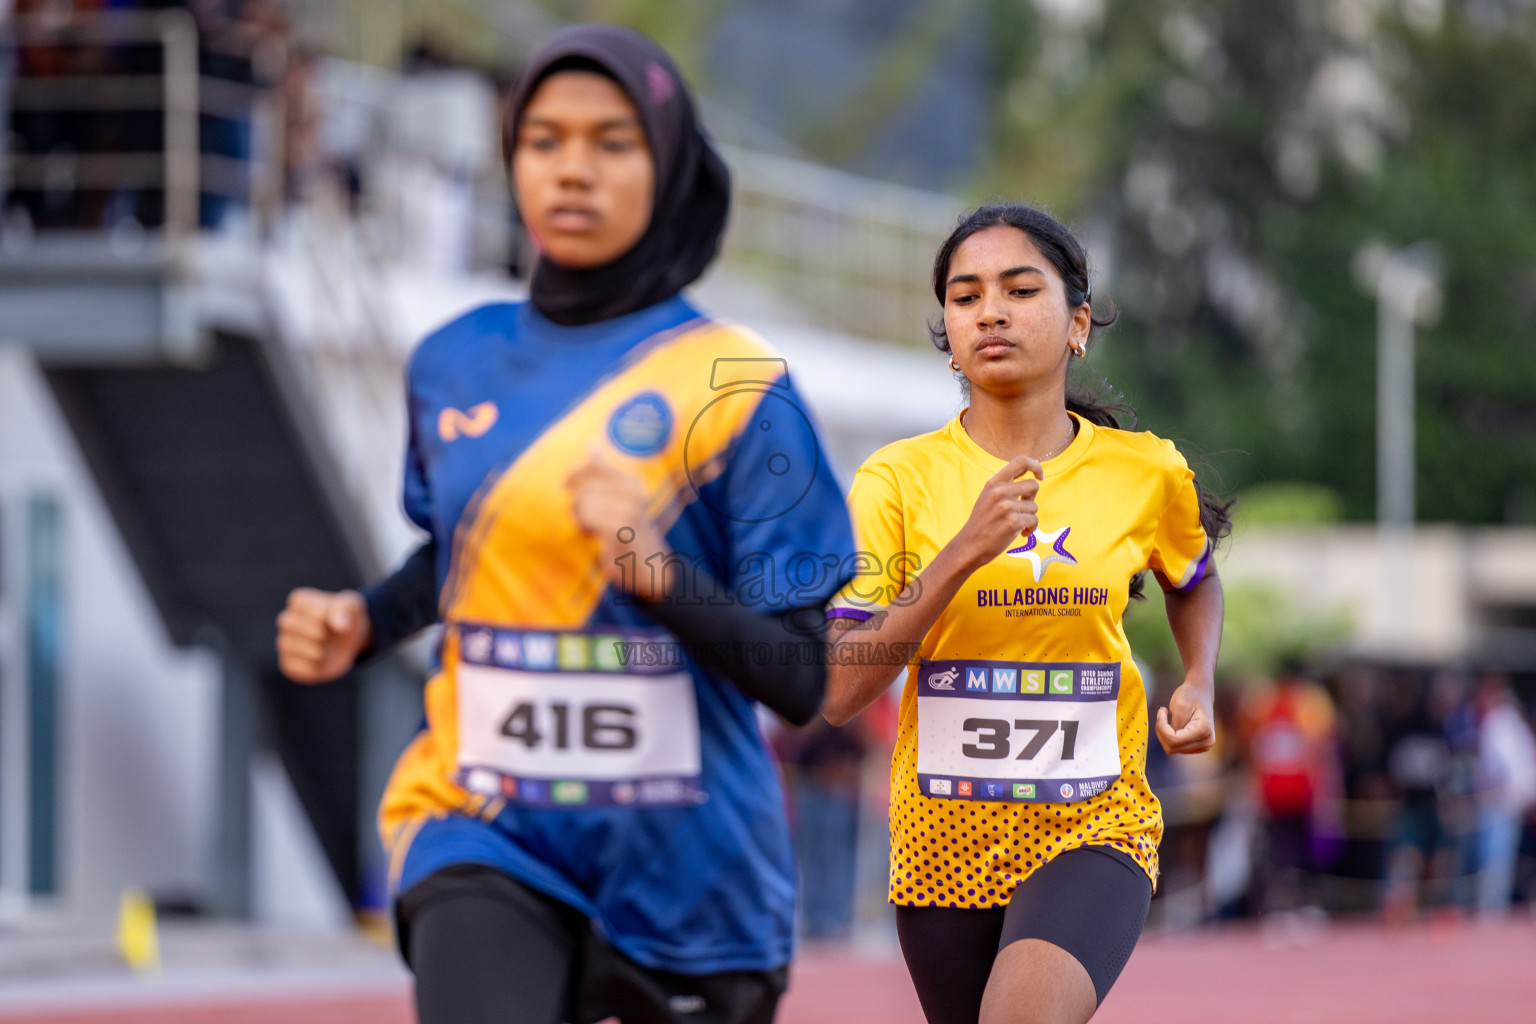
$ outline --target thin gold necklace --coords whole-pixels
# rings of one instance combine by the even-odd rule
[[[1068,440],[1052,451],[1040,456],[1035,460],[1042,463],[1058,455],[1066,449],[1076,439],[1078,430],[1076,422],[1069,417],[1069,423],[1071,426],[1071,430]]]
[[[1068,419],[1071,429],[1071,433],[1067,441],[1054,450],[1036,458],[1036,462],[1044,462],[1058,455],[1073,443],[1078,435],[1079,429],[1077,421],[1069,415]],[[968,407],[960,414],[960,424],[964,432],[976,443],[975,439],[965,421],[965,413],[969,411]]]

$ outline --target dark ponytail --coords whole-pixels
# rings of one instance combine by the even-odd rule
[[[1104,316],[1093,315],[1087,253],[1071,231],[1050,215],[1026,205],[1011,203],[986,205],[964,215],[936,253],[932,281],[935,296],[940,306],[944,305],[951,262],[959,246],[972,235],[991,227],[1008,226],[1022,231],[1050,263],[1063,283],[1068,309],[1090,304],[1090,333],[1113,325],[1120,315],[1112,303]],[[1108,397],[1070,386],[1065,394],[1066,408],[1096,426],[1124,430],[1137,424],[1134,410],[1118,396]],[[1196,480],[1201,523],[1213,547],[1231,533],[1230,503],[1202,489]],[[930,340],[943,354],[952,352],[941,315],[929,325]],[[1132,598],[1142,597],[1143,577],[1139,574],[1131,580],[1130,590]]]

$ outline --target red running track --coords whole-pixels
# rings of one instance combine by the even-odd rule
[[[1218,930],[1144,940],[1095,1020],[1096,1024],[1442,1024],[1472,1020],[1480,1024],[1524,1024],[1536,1020],[1536,928],[1526,923],[1487,928],[1452,924],[1393,930],[1352,924],[1282,941],[1254,929]],[[224,1002],[213,996],[169,1006],[138,1005],[127,1010],[53,1008],[46,1012],[8,1013],[0,1003],[0,1022],[7,1024],[340,1024],[412,1024],[407,996],[397,990],[376,995],[262,994]],[[810,951],[799,962],[779,1017],[780,1024],[923,1024],[916,1000],[899,959],[868,957],[846,952]]]

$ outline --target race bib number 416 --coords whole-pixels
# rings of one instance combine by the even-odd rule
[[[921,663],[918,673],[918,781],[924,795],[942,798],[1032,802],[1070,802],[1089,798],[1108,788],[1121,774],[1116,710],[1120,683],[1120,663],[1024,663],[977,660]]]
[[[645,643],[616,635],[558,634],[461,627],[461,660],[456,673],[458,705],[458,778],[467,789],[535,806],[688,805],[701,800],[698,714],[692,678],[681,666],[630,663],[625,650],[645,649]]]

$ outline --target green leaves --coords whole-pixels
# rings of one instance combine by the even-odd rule
[[[1249,581],[1223,581],[1226,600],[1222,642],[1217,669],[1219,682],[1225,683],[1246,678],[1274,677],[1287,662],[1307,661],[1314,654],[1336,649],[1350,636],[1354,623],[1342,608],[1320,608],[1283,589]],[[1163,594],[1156,586],[1148,586],[1148,600],[1131,604],[1124,617],[1125,630],[1136,658],[1151,667],[1161,683],[1181,679],[1178,652],[1167,623]]]
[[[1288,1],[1110,2],[1102,28],[1070,36],[1087,47],[1087,71],[1065,84],[1048,73],[1052,29],[1046,25],[1032,63],[1007,68],[1000,90],[997,158],[977,191],[1044,199],[1086,231],[1096,266],[1110,271],[1100,293],[1118,301],[1125,315],[1098,347],[1095,361],[1138,410],[1142,424],[1206,456],[1205,482],[1228,493],[1269,480],[1308,480],[1337,492],[1347,518],[1368,519],[1375,511],[1375,302],[1352,278],[1349,261],[1362,243],[1432,241],[1446,257],[1445,314],[1418,338],[1418,515],[1423,520],[1495,521],[1536,520],[1536,381],[1536,90],[1536,24],[1530,16],[1496,30],[1471,27],[1457,8],[1448,10],[1440,27],[1406,25],[1389,15],[1319,22]],[[1050,119],[1018,116],[1041,100],[1049,96]]]

